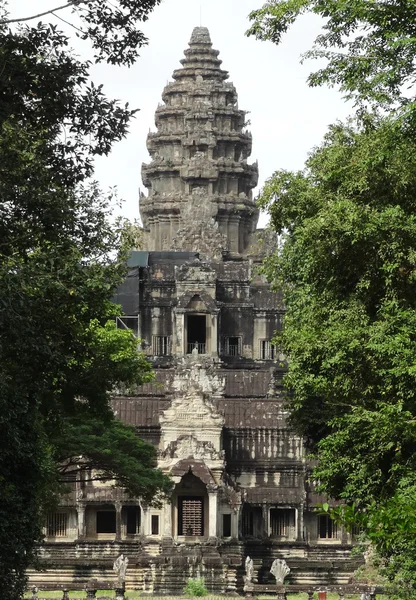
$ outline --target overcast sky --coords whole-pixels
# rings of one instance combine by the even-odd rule
[[[239,107],[250,112],[253,145],[252,160],[258,160],[260,173],[259,187],[277,169],[301,170],[309,151],[321,141],[328,125],[338,119],[343,119],[352,110],[345,103],[338,91],[325,88],[308,88],[306,81],[308,73],[317,66],[316,60],[299,65],[299,56],[309,48],[320,28],[320,20],[309,15],[297,23],[279,46],[245,37],[245,32],[249,26],[248,13],[264,4],[261,0],[163,0],[142,28],[149,40],[149,45],[143,49],[137,63],[131,69],[98,65],[93,68],[94,83],[103,83],[108,96],[117,98],[140,110],[131,126],[128,138],[115,146],[111,155],[97,162],[96,177],[104,188],[117,185],[120,197],[125,200],[121,213],[132,219],[138,218],[138,190],[143,187],[140,171],[142,162],[149,162],[145,138],[149,130],[154,130],[154,112],[161,98],[163,88],[182,58],[193,28],[201,24],[209,28],[214,48],[219,49],[224,69],[228,70],[239,95]],[[25,16],[64,4],[59,0],[10,0],[9,7],[13,16]],[[88,57],[89,48],[74,37],[72,45],[81,57]],[[53,16],[49,17],[72,37],[73,31]],[[69,10],[57,13],[69,20],[74,20]]]

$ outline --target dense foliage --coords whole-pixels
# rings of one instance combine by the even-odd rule
[[[130,332],[117,330],[113,321],[119,310],[109,299],[125,273],[126,250],[131,244],[128,227],[111,221],[111,194],[105,195],[91,179],[94,155],[107,155],[114,142],[125,136],[133,111],[105,97],[102,88],[89,81],[89,65],[76,58],[67,50],[68,40],[52,25],[43,23],[10,30],[4,4],[0,2],[1,15],[5,15],[0,24],[0,475],[0,596],[5,600],[19,599],[25,584],[24,571],[33,558],[34,543],[40,540],[45,511],[54,501],[68,470],[100,468],[100,478],[115,479],[133,494],[150,501],[170,488],[170,481],[155,467],[155,449],[137,438],[133,429],[116,421],[109,405],[109,393],[119,381],[131,386],[152,379],[151,367],[137,350],[137,341]],[[120,0],[119,5],[131,14],[125,22],[116,8],[108,10],[101,2],[73,2],[74,10],[83,8],[82,17],[88,25],[84,35],[92,40],[100,59],[130,64],[144,38],[139,32],[130,33],[138,18],[143,18],[158,1]],[[114,29],[114,19],[119,19],[119,27]]]
[[[270,40],[275,43],[280,43],[284,35],[298,18],[307,13],[311,13],[322,17],[322,32],[318,35],[312,48],[302,58],[325,58],[328,64],[309,76],[309,84],[313,86],[325,84],[340,86],[347,96],[360,103],[366,102],[378,106],[390,106],[395,103],[406,104],[410,89],[415,83],[416,29],[416,3],[412,0],[394,0],[390,2],[378,0],[270,0],[261,8],[252,12],[249,16],[253,22],[248,33],[262,40]]]
[[[337,84],[346,96],[355,100],[358,112],[349,122],[332,125],[322,144],[313,150],[302,172],[276,172],[266,184],[260,202],[270,212],[272,227],[282,236],[280,250],[266,262],[265,271],[276,286],[283,288],[287,310],[284,330],[279,340],[290,361],[286,381],[290,396],[288,400],[293,426],[303,435],[320,460],[312,475],[320,490],[345,502],[331,514],[351,528],[360,527],[378,552],[380,571],[391,580],[399,597],[416,597],[415,533],[416,529],[416,181],[415,106],[414,102],[416,6],[413,2],[318,0],[273,0],[252,14],[253,24],[249,33],[277,42],[299,16],[310,11],[323,17],[323,30],[307,57],[326,57],[327,65],[309,77],[310,85]]]

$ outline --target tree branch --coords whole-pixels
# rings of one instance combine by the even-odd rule
[[[50,14],[52,14],[57,11],[73,6],[78,5],[85,0],[70,0],[68,3],[41,13],[28,17],[24,17],[12,19],[6,19],[0,20],[0,23],[7,24],[11,23],[27,21],[35,19]]]

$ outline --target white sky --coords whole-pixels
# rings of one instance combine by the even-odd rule
[[[303,17],[293,28],[279,47],[267,42],[261,42],[244,35],[249,26],[248,13],[264,4],[262,0],[163,0],[142,26],[150,44],[143,49],[137,63],[130,69],[97,64],[92,70],[94,83],[104,83],[105,93],[141,110],[131,124],[129,137],[115,146],[110,156],[97,161],[96,178],[104,189],[117,185],[120,197],[125,201],[121,213],[131,219],[138,218],[138,188],[143,188],[140,171],[142,162],[148,162],[149,158],[146,147],[146,136],[149,130],[154,130],[154,113],[164,87],[182,58],[193,28],[201,24],[209,28],[214,48],[219,49],[224,69],[228,70],[239,95],[239,107],[250,112],[248,116],[253,137],[252,161],[259,160],[260,186],[276,169],[301,170],[309,151],[320,142],[329,124],[336,120],[345,118],[351,110],[337,91],[326,88],[307,88],[306,79],[309,72],[317,67],[317,61],[309,61],[303,66],[299,64],[299,56],[308,49],[320,29],[320,21],[312,16]],[[27,16],[65,3],[59,0],[9,0],[9,9],[13,16]],[[73,38],[73,46],[82,58],[89,56],[89,47],[75,38],[74,31],[52,16],[47,18],[55,22]],[[58,12],[67,20],[75,22],[69,10]]]

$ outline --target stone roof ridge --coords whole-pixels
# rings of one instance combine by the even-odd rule
[[[212,45],[210,34],[208,28],[199,26],[194,28],[191,37],[189,44],[190,46],[192,45],[207,44]]]

